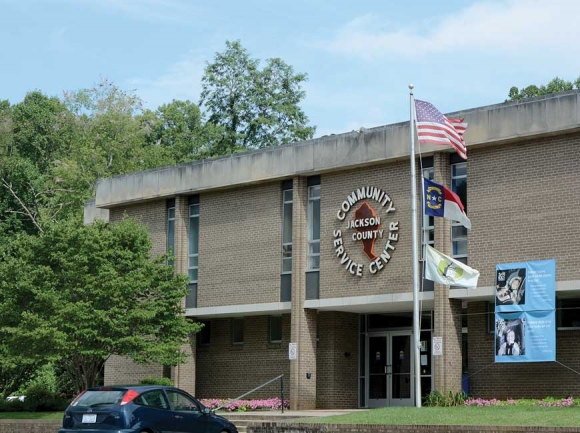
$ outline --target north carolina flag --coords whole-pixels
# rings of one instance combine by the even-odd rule
[[[464,207],[458,195],[444,186],[438,184],[425,178],[423,178],[424,211],[426,215],[443,217],[447,219],[453,220],[458,222],[468,229],[471,229],[471,223],[464,211]]]

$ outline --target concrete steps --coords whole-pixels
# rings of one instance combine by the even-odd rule
[[[343,414],[351,412],[351,410],[323,410],[301,411],[295,411],[285,410],[284,412],[272,410],[272,411],[238,412],[218,412],[217,414],[224,417],[236,425],[240,433],[246,433],[248,424],[253,424],[286,422],[297,419],[312,417],[320,417]]]

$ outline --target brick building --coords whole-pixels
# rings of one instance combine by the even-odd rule
[[[115,356],[106,363],[105,383],[135,382],[144,377],[170,374],[176,384],[201,398],[237,396],[283,373],[285,388],[293,409],[370,407],[414,404],[414,380],[421,380],[423,395],[432,389],[461,391],[463,377],[469,376],[469,392],[473,396],[506,398],[580,395],[580,343],[580,266],[578,214],[580,210],[580,94],[576,91],[524,101],[470,109],[451,116],[464,117],[470,125],[465,135],[470,160],[463,161],[445,147],[422,146],[419,173],[455,190],[462,198],[473,226],[470,232],[447,220],[419,217],[421,240],[481,271],[478,289],[459,289],[423,281],[421,289],[421,378],[414,378],[412,340],[412,273],[409,124],[405,122],[236,155],[99,180],[95,202],[85,208],[86,222],[98,215],[116,222],[126,214],[146,223],[154,240],[154,255],[173,250],[175,270],[190,277],[190,293],[184,301],[185,315],[206,324],[191,348],[188,362],[169,371],[161,366],[139,366]],[[494,364],[493,307],[496,263],[556,259],[557,362]],[[435,335],[443,338],[443,355],[432,357],[431,342]],[[279,385],[271,385],[253,396],[275,396]],[[289,343],[297,343],[297,360],[289,360]],[[367,215],[366,229],[357,230],[356,222]],[[359,239],[372,231],[374,239]]]

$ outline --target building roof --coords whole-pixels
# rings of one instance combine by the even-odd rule
[[[200,192],[241,186],[287,178],[299,175],[310,175],[347,169],[401,159],[408,159],[410,152],[409,121],[335,135],[329,135],[310,140],[238,154],[139,172],[98,180],[95,202],[97,208],[111,208],[120,205]],[[534,137],[572,132],[580,128],[580,91],[574,90],[569,92],[481,107],[448,114],[448,117],[464,117],[469,126],[464,136],[468,148],[502,143]],[[442,146],[422,145],[421,151],[424,155],[443,150]]]

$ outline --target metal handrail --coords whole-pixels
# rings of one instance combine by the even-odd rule
[[[281,381],[280,385],[281,407],[281,412],[284,413],[284,398],[283,383],[283,379],[284,375],[283,374],[261,385],[242,395],[217,407],[214,412],[232,403],[237,401],[246,396],[279,379]]]

